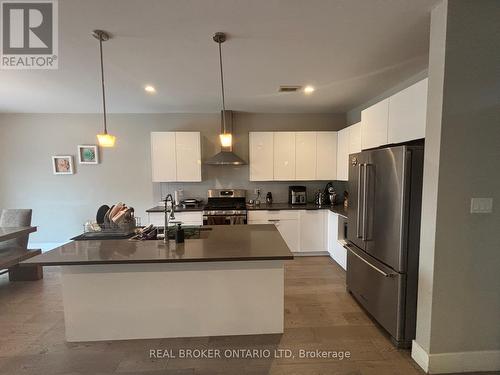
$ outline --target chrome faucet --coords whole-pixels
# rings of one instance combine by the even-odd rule
[[[164,243],[168,243],[169,239],[168,238],[168,227],[171,221],[175,220],[174,208],[174,204],[172,195],[171,194],[167,194],[164,201],[165,202],[164,215],[165,215],[164,220]]]

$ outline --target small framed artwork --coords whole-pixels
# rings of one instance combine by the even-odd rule
[[[57,175],[64,174],[72,174],[74,173],[73,164],[73,157],[71,156],[52,156],[52,159],[53,173]]]
[[[99,160],[98,159],[98,147],[95,145],[78,145],[78,152],[79,164],[98,164]]]

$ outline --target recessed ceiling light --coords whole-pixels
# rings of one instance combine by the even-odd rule
[[[145,91],[149,93],[156,93],[156,91],[155,87],[154,87],[150,85],[146,85],[144,88]]]
[[[303,88],[301,87],[303,86],[295,85],[281,85],[278,90],[279,92],[283,92],[287,93],[292,92],[296,92]]]
[[[314,92],[315,90],[316,89],[312,86],[309,85],[304,88],[304,93],[306,94],[310,94]]]

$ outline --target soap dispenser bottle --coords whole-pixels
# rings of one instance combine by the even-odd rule
[[[177,229],[175,233],[175,242],[178,243],[184,243],[185,236],[184,229],[183,230],[180,223],[177,224]]]

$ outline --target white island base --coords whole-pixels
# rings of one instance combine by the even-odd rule
[[[68,342],[186,337],[282,333],[284,314],[284,268],[282,260],[260,260],[256,261],[231,261],[213,262],[76,265],[62,266],[62,282],[66,337]]]

